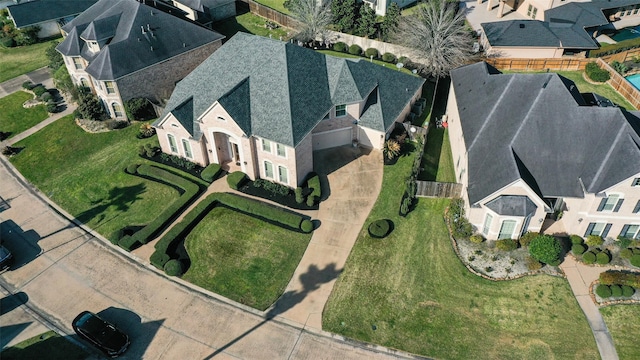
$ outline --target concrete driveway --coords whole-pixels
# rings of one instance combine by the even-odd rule
[[[216,295],[199,290],[177,279],[170,279],[152,269],[142,265],[134,258],[71,223],[62,211],[43,201],[40,194],[19,180],[20,176],[4,158],[0,158],[0,185],[2,234],[6,246],[16,254],[16,264],[12,269],[0,275],[0,285],[12,294],[25,293],[29,299],[23,304],[0,316],[2,327],[12,326],[10,315],[25,307],[43,319],[44,324],[75,340],[70,324],[75,315],[84,310],[91,310],[114,322],[131,335],[132,344],[124,359],[210,359],[375,359],[414,358],[409,354],[348,340],[312,329],[305,329],[281,316],[270,319],[250,309],[219,300]],[[340,239],[354,239],[359,227],[352,229],[343,224],[346,233],[334,238],[336,268],[341,269],[340,260],[348,255],[348,250],[341,250]],[[356,218],[369,213],[360,206],[332,207],[341,213],[323,220],[328,224],[334,219],[338,226],[340,217],[350,213]],[[329,173],[331,191],[337,194],[348,194],[339,190],[348,183],[333,182]],[[347,205],[352,201],[359,203],[358,196],[351,199],[335,197],[334,201]],[[365,171],[368,158],[362,157],[353,164]],[[19,322],[24,323],[21,316],[14,316]],[[332,249],[330,244],[325,244],[325,249]]]

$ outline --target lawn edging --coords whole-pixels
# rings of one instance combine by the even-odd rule
[[[183,190],[182,195],[162,212],[151,222],[143,228],[132,235],[126,235],[118,240],[118,245],[124,249],[130,251],[140,245],[148,243],[155,236],[177,216],[200,192],[200,187],[196,184],[186,179],[161,168],[150,165],[145,164],[137,166],[131,166],[126,169],[127,173],[174,186]]]
[[[213,193],[208,196],[197,204],[181,221],[173,226],[155,245],[155,252],[151,255],[150,260],[151,264],[157,268],[163,270],[166,263],[171,260],[170,249],[175,244],[176,240],[184,238],[206,215],[210,211],[216,206],[221,205],[248,215],[264,220],[291,230],[307,233],[313,231],[313,226],[310,231],[305,231],[311,222],[309,218],[303,215],[269,204],[234,194],[228,193]]]

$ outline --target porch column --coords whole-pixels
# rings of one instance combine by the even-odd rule
[[[498,13],[497,16],[498,18],[502,18],[503,16],[503,14],[505,2],[504,0],[500,0],[499,3]]]
[[[492,0],[488,0],[487,5],[488,3],[487,8],[487,10],[490,11],[492,10]]]

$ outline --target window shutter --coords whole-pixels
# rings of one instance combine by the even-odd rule
[[[624,237],[625,237],[628,230],[630,226],[631,225],[625,224],[623,227],[621,232],[619,236]]]
[[[613,212],[618,212],[624,200],[622,197],[621,199],[619,199],[615,207],[614,208]]]
[[[597,209],[597,211],[602,211],[602,210],[604,207],[607,201],[607,198],[606,197],[602,199]]]
[[[592,231],[595,225],[595,223],[589,223],[589,224],[586,231],[584,235],[586,237],[591,234]]]
[[[640,201],[639,199],[633,211],[633,213],[637,213],[640,212]]]
[[[607,223],[601,235],[602,238],[606,238],[606,236],[607,236],[610,229],[612,225],[613,224]]]

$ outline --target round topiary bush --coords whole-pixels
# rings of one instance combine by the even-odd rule
[[[562,247],[560,243],[557,239],[552,236],[546,235],[539,235],[533,239],[529,245],[529,252],[531,256],[544,263],[549,264],[558,260],[560,260],[560,256],[562,252]]]
[[[343,42],[338,42],[333,45],[333,50],[339,52],[345,52],[347,48],[347,45]]]
[[[596,262],[601,265],[608,264],[610,261],[611,260],[609,254],[606,252],[601,252],[596,255]]]
[[[485,240],[483,236],[478,234],[475,234],[471,236],[470,235],[469,239],[471,242],[479,244],[480,243],[484,242],[484,240]]]
[[[583,262],[586,264],[593,264],[596,260],[596,256],[593,252],[589,251],[585,253],[584,253],[582,257]]]
[[[607,298],[611,297],[612,292],[609,286],[601,284],[600,283],[596,289],[596,293],[599,297],[603,298]]]
[[[367,58],[371,58],[373,55],[373,58],[377,58],[379,55],[379,53],[377,49],[373,48],[368,48],[367,50],[366,48],[365,54]]]
[[[389,232],[390,228],[390,226],[389,221],[385,219],[380,219],[382,220],[377,220],[373,222],[369,225],[368,229],[370,236],[374,237],[375,238],[383,238],[387,236]]]
[[[622,290],[621,286],[617,285],[613,284],[615,285],[610,285],[611,295],[613,297],[621,297],[622,295]]]
[[[131,164],[127,166],[126,171],[127,173],[131,174],[135,174],[137,173],[137,169],[139,165],[140,164]]]
[[[640,254],[635,254],[630,258],[630,262],[633,266],[640,267]]]
[[[57,104],[53,102],[48,102],[46,105],[46,109],[48,113],[56,113],[58,110]]]
[[[576,255],[582,255],[586,250],[586,246],[585,246],[581,244],[575,244],[573,245],[572,246],[572,253]]]
[[[604,243],[604,239],[600,236],[596,235],[590,235],[587,237],[586,244],[589,246],[598,246],[603,244]]]
[[[584,243],[584,240],[581,236],[577,235],[570,235],[570,240],[573,245],[577,244],[581,244],[580,245]]]
[[[630,297],[634,295],[635,291],[636,290],[632,287],[627,285],[624,285],[620,288],[622,288],[622,296],[625,297]]]
[[[181,260],[173,259],[167,262],[164,266],[164,270],[167,275],[172,276],[181,276],[183,273],[183,269]]]
[[[394,54],[390,53],[387,52],[382,55],[382,60],[385,62],[391,63],[395,62],[396,58]]]
[[[362,53],[362,49],[359,45],[355,44],[354,44],[350,46],[348,52],[350,53],[348,54],[356,55],[360,56]]]
[[[630,259],[633,255],[633,251],[630,249],[629,248],[625,248],[620,251],[620,257],[624,259]]]
[[[305,219],[301,222],[300,229],[305,233],[310,233],[314,228],[312,221],[308,220],[309,219]]]

